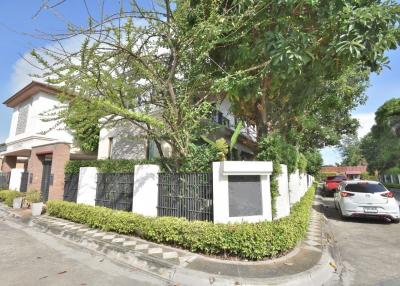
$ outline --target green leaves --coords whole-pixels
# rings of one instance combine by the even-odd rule
[[[361,141],[361,151],[368,163],[368,168],[371,173],[377,170],[382,173],[391,168],[400,167],[399,163],[400,161],[400,136],[399,132],[400,126],[400,99],[392,99],[384,103],[375,113],[375,119],[376,123],[371,130]]]

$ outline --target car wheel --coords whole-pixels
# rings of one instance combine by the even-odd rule
[[[338,211],[341,219],[343,220],[347,220],[348,217],[344,216],[340,207],[339,205],[338,207]]]
[[[392,223],[398,224],[399,222],[400,224],[400,218],[395,218],[397,219],[392,219]]]

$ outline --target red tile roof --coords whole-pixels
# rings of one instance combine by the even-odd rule
[[[321,173],[327,173],[346,174],[359,174],[367,172],[367,166],[325,166],[321,168]]]

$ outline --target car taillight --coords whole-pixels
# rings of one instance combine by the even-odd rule
[[[381,194],[381,196],[389,198],[393,198],[394,196],[395,195],[391,192],[386,192],[388,193]]]
[[[347,197],[354,196],[354,194],[352,193],[347,192],[343,191],[341,192],[340,193],[341,197]]]

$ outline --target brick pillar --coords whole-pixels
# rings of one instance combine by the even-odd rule
[[[1,171],[4,172],[11,172],[11,169],[16,168],[17,160],[17,156],[5,156],[3,160]]]
[[[37,153],[37,149],[33,148],[31,152],[31,155],[28,162],[28,166],[27,169],[29,173],[28,184],[28,191],[31,191],[36,190],[40,191],[41,186],[41,182],[43,169],[43,165],[41,157]]]
[[[51,173],[53,176],[53,183],[49,189],[49,200],[62,200],[64,192],[64,180],[65,176],[64,169],[67,162],[70,158],[70,146],[67,144],[55,144],[54,146],[53,153]]]

